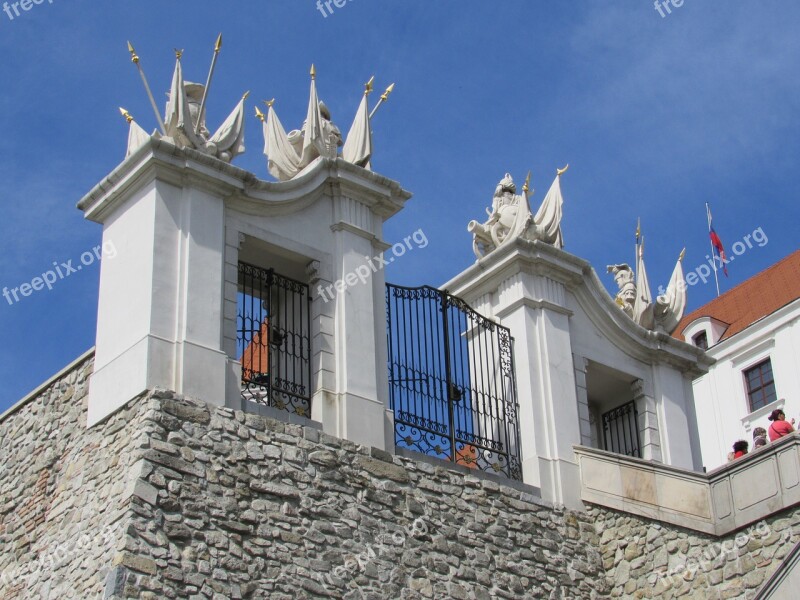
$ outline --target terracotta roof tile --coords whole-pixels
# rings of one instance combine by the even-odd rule
[[[682,331],[693,321],[702,317],[711,317],[729,325],[720,341],[728,338],[743,330],[752,324],[800,297],[800,250],[797,250],[777,263],[747,280],[698,309],[683,317],[672,336],[683,341]]]

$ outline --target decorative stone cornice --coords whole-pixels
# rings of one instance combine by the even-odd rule
[[[564,286],[573,296],[600,333],[629,356],[649,362],[668,364],[695,377],[705,372],[713,362],[702,350],[673,338],[666,334],[648,330],[636,324],[621,311],[606,290],[590,263],[585,260],[540,241],[516,240],[493,251],[442,286],[455,295],[463,297],[469,302],[474,298],[494,290],[501,289],[503,283],[521,273],[526,273],[547,279]],[[540,290],[527,290],[528,292],[549,297],[534,297],[532,306],[571,314],[568,308],[553,302],[554,298]],[[498,308],[498,316],[507,313],[511,305]]]
[[[127,199],[132,189],[138,189],[157,179],[181,187],[196,186],[224,197],[228,205],[244,213],[271,216],[285,215],[304,209],[324,196],[339,196],[356,197],[374,213],[385,219],[397,213],[411,196],[397,182],[339,159],[318,159],[302,174],[287,182],[269,182],[258,179],[254,174],[189,148],[180,148],[166,141],[151,138],[91,190],[77,205],[91,221],[102,222],[111,209]]]

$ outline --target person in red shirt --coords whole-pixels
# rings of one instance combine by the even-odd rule
[[[734,455],[732,459],[737,459],[743,456],[748,453],[748,447],[749,445],[747,441],[743,440],[739,440],[733,444]]]
[[[780,438],[790,434],[795,431],[794,427],[795,419],[793,418],[790,423],[785,420],[785,414],[781,409],[777,409],[772,412],[768,418],[772,423],[769,428],[768,433],[770,441],[774,441]]]

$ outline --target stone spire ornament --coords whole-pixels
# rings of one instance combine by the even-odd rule
[[[559,248],[563,248],[563,237],[560,226],[563,215],[563,198],[560,185],[560,179],[569,166],[558,170],[554,181],[535,215],[531,211],[529,199],[533,192],[530,188],[530,172],[525,182],[522,195],[516,195],[516,185],[508,172],[498,184],[493,197],[491,210],[487,209],[488,220],[482,224],[474,220],[468,224],[468,231],[473,234],[473,250],[478,260],[497,248],[515,239],[539,240]]]

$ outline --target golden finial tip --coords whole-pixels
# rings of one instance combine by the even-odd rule
[[[257,118],[263,122],[264,120],[264,115],[256,105],[255,109],[255,113]]]
[[[249,96],[250,95],[250,91],[249,90],[243,94],[242,99],[242,100],[246,100]]]
[[[559,177],[565,173],[566,173],[569,168],[569,164],[566,165],[566,166],[560,169],[557,168],[557,176],[559,176]]]
[[[389,96],[393,91],[395,86],[395,83],[391,83],[387,88],[381,98],[383,101],[387,101]]]
[[[181,60],[184,50],[175,48],[174,50],[176,57],[177,60]]]
[[[135,50],[130,41],[127,42],[128,50],[131,55],[132,62],[133,62],[138,64],[139,60],[139,58],[135,51]]]
[[[316,69],[314,64],[311,65],[310,74],[312,80],[316,78]]]
[[[531,171],[529,170],[527,174],[526,179],[523,185],[523,191],[526,193],[530,191]]]
[[[373,88],[375,76],[373,74],[370,79],[365,85],[365,95],[367,95],[373,91]]]
[[[215,52],[219,52],[222,46],[222,34],[220,33],[216,41],[215,46]]]
[[[121,114],[126,120],[129,124],[133,121],[133,117],[130,114],[125,108],[119,106],[119,110]]]
[[[686,248],[684,247],[681,252],[679,256],[679,262],[682,262],[685,256],[686,252]]]
[[[264,103],[267,107],[271,108],[274,104],[275,102],[275,98],[274,98],[270,100],[265,100]]]

